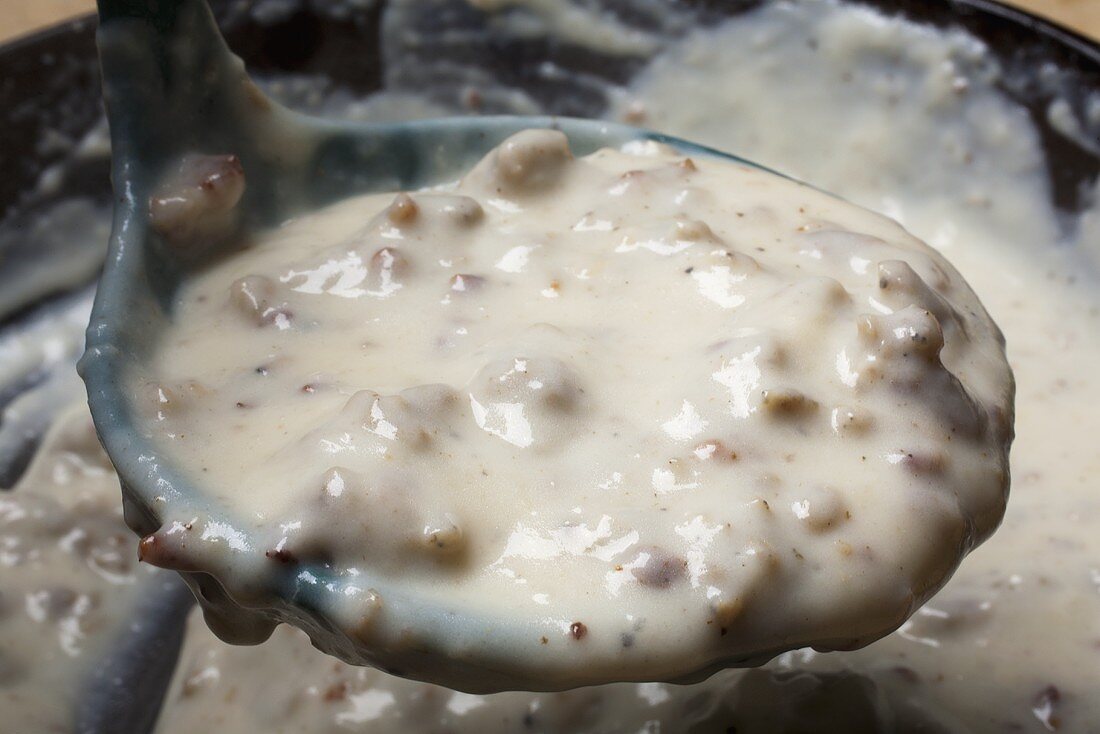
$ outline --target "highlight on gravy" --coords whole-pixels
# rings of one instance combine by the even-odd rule
[[[212,574],[227,598],[202,599],[213,622],[251,613],[287,574],[308,585],[320,566],[342,601],[308,629],[315,644],[331,654],[464,690],[555,689],[619,680],[671,680],[734,663],[756,664],[792,648],[847,649],[865,645],[897,628],[946,581],[964,555],[997,527],[1007,498],[1014,387],[999,331],[954,267],[894,221],[784,177],[730,160],[688,157],[656,143],[637,143],[576,159],[559,131],[531,129],[506,140],[452,187],[352,199],[290,221],[187,279],[147,368],[129,376],[142,409],[141,426],[170,461],[256,532],[243,541],[218,518],[175,516],[166,500],[163,527],[141,540],[142,559],[165,568]],[[458,621],[446,629],[424,630],[386,606],[391,592],[429,599]],[[224,158],[182,166],[224,177],[234,202],[248,173]],[[487,643],[504,621],[525,630],[505,652]],[[171,246],[190,247],[172,210],[168,227],[153,219]],[[225,197],[215,191],[207,205],[224,214]]]

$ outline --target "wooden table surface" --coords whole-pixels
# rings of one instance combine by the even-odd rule
[[[90,12],[94,7],[94,0],[0,0],[0,40],[21,35],[38,27],[50,24],[79,13]],[[1009,0],[1014,4],[1059,21],[1100,40],[1100,0]]]

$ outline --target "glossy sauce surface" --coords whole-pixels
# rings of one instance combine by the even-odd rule
[[[1096,210],[1080,218],[1080,231],[1067,233],[1051,206],[1039,139],[1026,114],[993,87],[1004,74],[980,43],[962,33],[945,33],[862,10],[822,3],[778,3],[674,44],[633,87],[624,90],[616,115],[733,151],[739,151],[894,216],[951,257],[1005,331],[1018,387],[1013,492],[1001,531],[968,560],[945,588],[897,632],[857,652],[819,655],[808,650],[782,655],[767,667],[780,674],[823,671],[852,675],[850,712],[870,704],[882,718],[847,722],[850,731],[1026,731],[1092,731],[1100,720],[1100,563],[1100,458],[1093,441],[1100,432],[1100,306],[1095,275],[1100,249]],[[596,716],[636,717],[604,731],[633,731],[648,726],[688,727],[696,719],[681,709],[662,720],[643,685],[611,704],[605,688],[590,689]],[[529,707],[557,714],[568,706],[529,695],[522,703],[487,702],[502,721]],[[705,699],[731,679],[759,675],[733,671],[691,688]],[[780,712],[798,709],[782,691],[771,687],[754,701],[773,701]],[[415,715],[418,705],[396,698],[379,716]],[[831,732],[838,729],[826,716],[785,730]],[[784,732],[782,719],[775,718],[738,731]],[[226,671],[237,667],[229,659],[245,650],[219,647]],[[569,731],[549,718],[532,727],[537,731]],[[746,722],[731,715],[710,720],[711,728]],[[324,727],[332,715],[312,712],[305,720]],[[242,672],[223,678],[248,685],[255,674]],[[729,694],[733,709],[752,710],[744,698]],[[280,726],[292,731],[299,723],[290,713]],[[228,718],[230,710],[209,707],[208,715]],[[373,683],[380,693],[403,681]]]
[[[963,555],[992,531],[1004,510],[1013,387],[999,333],[963,280],[942,257],[886,218],[766,171],[714,158],[690,158],[650,142],[574,159],[561,132],[532,130],[511,137],[449,190],[360,198],[289,222],[187,282],[148,372],[137,377],[146,412],[144,427],[191,479],[260,528],[258,544],[237,574],[219,562],[232,551],[203,518],[174,518],[142,543],[146,561],[186,570],[212,570],[233,597],[250,574],[324,561],[353,592],[335,620],[346,640],[313,630],[317,643],[348,660],[388,664],[387,651],[403,645],[433,649],[436,634],[387,611],[387,588],[403,589],[445,605],[461,628],[512,619],[528,632],[491,664],[511,674],[506,683],[465,669],[412,668],[408,674],[472,691],[508,687],[557,688],[622,679],[674,679],[723,661],[751,660],[793,647],[852,648],[890,632],[943,583]],[[476,641],[455,657],[482,663]]]
[[[196,612],[188,627],[186,642],[156,733],[173,734],[212,730],[228,733],[275,732],[282,734],[449,732],[455,734],[512,734],[516,732],[551,732],[565,734],[598,734],[671,731],[698,734],[729,731],[776,734],[804,732],[888,732],[935,734],[950,731],[922,712],[918,704],[873,681],[847,672],[826,675],[762,669],[721,671],[703,683],[687,686],[662,683],[614,684],[547,693],[508,692],[489,695],[474,695],[389,676],[374,669],[346,664],[313,650],[305,634],[286,625],[277,629],[268,642],[256,647],[229,646],[215,638]]]
[[[1094,731],[1100,723],[1100,618],[1100,456],[1094,441],[1100,426],[1100,246],[1098,204],[1073,219],[1053,209],[1041,141],[1026,112],[995,87],[1018,84],[974,37],[891,19],[875,11],[823,2],[778,3],[720,27],[694,34],[670,49],[622,97],[618,114],[644,117],[642,124],[734,151],[750,151],[758,160],[896,218],[949,257],[967,279],[1004,332],[1017,385],[1016,439],[1012,451],[1012,491],[1003,525],[988,543],[966,561],[948,585],[898,632],[860,651],[835,655],[791,653],[773,663],[782,668],[853,671],[901,691],[959,731]],[[707,100],[698,106],[681,104],[683,98]],[[807,123],[790,125],[792,109]]]
[[[0,492],[0,665],[0,729],[15,732],[72,732],[75,710],[91,669],[124,631],[131,607],[153,569],[138,567],[135,538],[122,520],[118,479],[98,443],[86,408],[75,406],[54,425],[31,466],[11,492]]]
[[[881,719],[842,719],[850,731],[905,731],[907,721],[939,720],[946,732],[1091,731],[1100,719],[1100,562],[1099,460],[1094,438],[1099,432],[1100,305],[1086,253],[1100,254],[1099,216],[1092,214],[1092,226],[1068,241],[1049,205],[1039,141],[1026,116],[990,87],[1001,74],[978,43],[962,34],[945,34],[864,11],[838,9],[827,3],[784,4],[781,9],[757,11],[674,45],[651,67],[655,72],[624,93],[619,113],[648,125],[746,154],[891,215],[951,257],[1005,331],[1018,387],[1012,494],[1003,527],[902,630],[856,653],[783,655],[767,667],[785,674],[827,669],[847,673],[843,696],[826,687],[825,701],[842,701],[853,716],[871,711]],[[576,731],[575,707],[606,731],[638,731],[656,720],[672,731],[703,719],[712,729],[740,723],[739,731],[776,732],[800,710],[781,685],[759,686],[759,672],[729,672],[690,688],[644,684],[544,695],[518,694],[476,699],[345,666],[310,649],[302,634],[281,628],[266,645],[251,648],[220,645],[196,620],[160,724],[163,731],[182,732],[219,725],[224,732],[377,731],[387,719],[461,731],[495,731],[489,721],[520,730],[535,709],[534,731]],[[2,697],[4,714],[15,710],[35,725],[5,718],[17,731],[39,730],[42,720],[66,721],[62,703],[71,687],[39,687],[15,709]],[[35,681],[82,674],[67,655],[25,657]],[[751,711],[753,702],[775,701],[773,717],[754,729],[735,713],[706,719],[706,706],[716,697],[736,711]],[[794,731],[835,732],[835,720],[814,717],[818,707]],[[42,629],[38,623],[0,624],[19,640]],[[847,131],[842,142],[826,145],[809,133]],[[81,572],[88,584],[116,589],[93,572]],[[195,675],[188,704],[179,700],[185,682]],[[50,562],[69,568],[71,555],[57,552]],[[741,68],[742,74],[711,73],[710,69]],[[804,691],[822,687],[803,675]],[[478,723],[463,730],[462,718]]]

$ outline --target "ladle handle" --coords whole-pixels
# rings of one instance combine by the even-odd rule
[[[204,0],[97,0],[100,23],[97,35],[105,98],[116,165],[128,166],[127,182],[141,182],[158,171],[164,163],[186,152],[231,152],[245,157],[255,146],[254,132],[256,117],[271,105],[246,75],[242,62],[229,51]]]
[[[205,0],[97,0],[100,22],[97,38],[103,74],[104,94],[111,133],[114,182],[117,197],[147,197],[167,167],[187,154],[234,155],[243,163],[248,182],[244,209],[253,220],[271,221],[303,187],[301,164],[310,155],[313,136],[301,119],[267,98],[246,74],[243,62],[230,51]]]

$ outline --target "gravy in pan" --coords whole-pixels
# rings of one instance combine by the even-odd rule
[[[218,724],[227,732],[376,730],[387,720],[455,730],[628,731],[740,725],[738,731],[951,731],[1089,731],[1100,719],[1100,523],[1100,455],[1093,444],[1099,432],[1100,303],[1086,254],[1100,252],[1096,228],[1067,237],[1051,207],[1038,137],[1025,115],[992,87],[1002,73],[979,43],[961,33],[932,30],[870,12],[817,2],[774,4],[690,37],[667,50],[623,97],[617,115],[744,154],[890,215],[950,257],[1003,329],[1018,387],[1011,501],[1000,532],[973,554],[940,592],[895,633],[859,651],[820,655],[806,649],[779,656],[762,671],[727,671],[691,688],[644,683],[594,687],[565,693],[471,696],[353,668],[309,649],[303,633],[280,627],[269,643],[256,648],[225,647],[195,622],[159,725],[165,733]],[[87,567],[86,557],[69,553],[49,539],[31,581],[5,567],[0,616],[0,702],[18,731],[69,727],[58,698],[68,698],[101,630],[113,630],[123,611],[110,611],[102,627],[86,626],[77,658],[64,653],[60,625],[27,617],[24,598],[57,572],[81,596],[97,590],[108,605],[125,589]],[[69,505],[69,500],[21,499],[55,482],[40,475],[13,494],[0,494],[5,507]],[[118,492],[101,459],[88,462],[90,481]],[[4,553],[29,541],[4,515]],[[36,639],[35,656],[19,652],[24,639]]]
[[[123,522],[118,479],[97,441],[87,409],[79,405],[66,412],[49,432],[30,467],[12,492],[0,492],[0,707],[0,730],[15,732],[72,732],[76,706],[93,666],[127,628],[127,616],[152,569],[137,565],[135,537]]]
[[[844,721],[848,731],[1091,731],[1100,717],[1100,531],[1100,454],[1093,443],[1100,432],[1100,311],[1094,258],[1100,251],[1095,212],[1082,219],[1080,231],[1066,233],[1064,221],[1052,210],[1039,137],[1025,114],[994,88],[1003,73],[980,43],[962,33],[933,30],[866,10],[821,2],[774,4],[686,38],[663,54],[623,97],[616,114],[652,127],[737,151],[893,216],[952,258],[1004,331],[1018,387],[1012,495],[1001,531],[969,558],[945,587],[897,632],[859,651],[820,655],[808,649],[781,655],[765,668],[773,676],[820,672],[825,679],[800,678],[808,688],[843,679],[848,713],[868,706],[874,716]],[[269,705],[283,714],[274,730],[311,725],[365,729],[388,717],[415,717],[427,705],[431,719],[463,732],[455,717],[492,714],[535,731],[586,730],[567,717],[575,704],[607,731],[674,729],[707,720],[696,704],[728,697],[735,712],[708,720],[709,730],[745,722],[751,704],[729,691],[762,680],[760,671],[729,671],[688,689],[651,684],[593,688],[547,696],[515,693],[476,699],[391,678],[344,686],[342,675],[375,676],[313,654],[313,666],[332,666],[301,683],[299,695],[258,696],[252,710]],[[161,721],[166,730],[181,711],[179,697],[184,679],[204,669],[202,650],[222,674],[218,686],[252,686],[259,677],[243,658],[258,651],[222,646],[194,635]],[[837,731],[835,719],[794,722],[789,688],[755,687],[754,701],[775,700],[773,718],[737,731]],[[269,643],[305,669],[304,635],[287,629]],[[195,695],[206,721],[226,721],[232,712],[215,704],[222,688]],[[673,713],[666,719],[654,710],[664,704]],[[243,729],[264,728],[258,718]]]

